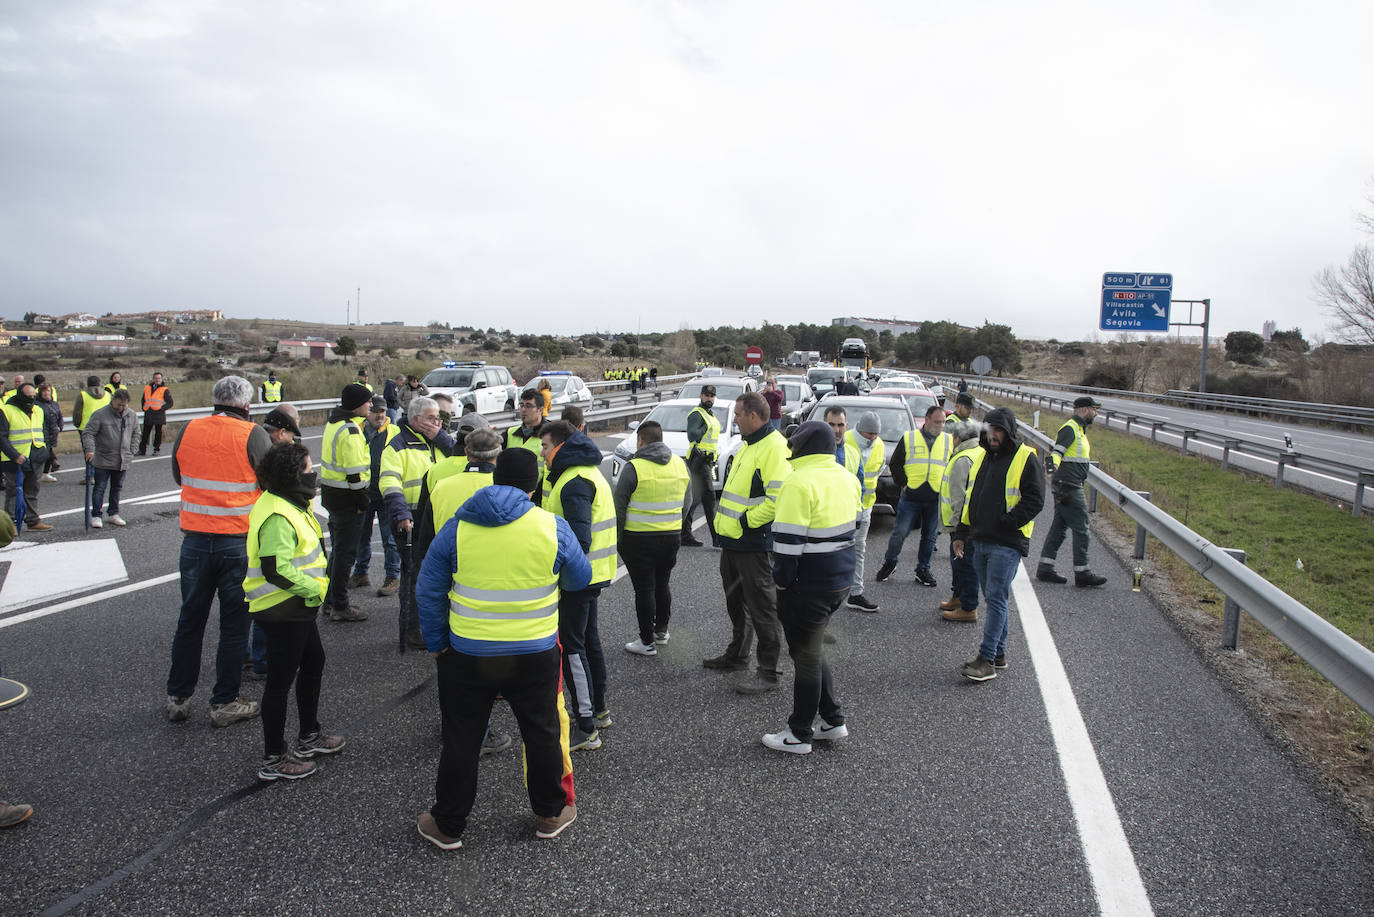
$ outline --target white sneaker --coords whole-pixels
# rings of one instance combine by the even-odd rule
[[[796,738],[789,726],[779,733],[762,735],[763,744],[773,750],[801,755],[808,754],[812,751],[811,743],[802,741]]]
[[[815,730],[813,737],[813,741],[826,741],[839,740],[848,738],[849,734],[846,724],[831,725],[821,718],[819,728]]]
[[[625,649],[631,653],[644,656],[657,656],[657,650],[653,644],[646,645],[638,639],[625,644]]]
[[[654,633],[654,643],[657,645],[663,645],[668,643],[670,639],[670,633],[666,631]]]
[[[109,521],[116,526],[124,526],[128,524],[119,514],[114,514],[109,517]]]
[[[97,516],[92,516],[90,519],[90,528],[103,528],[103,523],[101,517]]]
[[[40,479],[42,482],[46,482],[53,483],[57,482],[57,478],[53,474],[49,473],[44,473]]]

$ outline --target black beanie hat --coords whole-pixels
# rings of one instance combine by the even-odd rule
[[[826,422],[813,420],[801,424],[789,439],[793,459],[806,455],[834,453],[836,447],[834,431]]]
[[[537,488],[539,481],[538,459],[532,451],[518,446],[502,450],[497,458],[493,480],[493,484],[513,486],[525,493],[533,492]]]
[[[352,383],[344,387],[341,393],[341,405],[343,409],[351,411],[366,403],[370,402],[373,394],[364,386],[356,383]]]

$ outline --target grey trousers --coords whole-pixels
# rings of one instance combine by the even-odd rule
[[[722,550],[720,568],[727,610],[732,626],[732,639],[725,655],[747,660],[755,633],[758,639],[757,655],[759,675],[776,678],[779,674],[778,664],[781,647],[781,624],[778,616],[775,584],[772,577],[771,557],[769,553]]]
[[[851,587],[848,593],[852,596],[862,595],[864,591],[863,579],[867,537],[871,523],[872,507],[862,511],[855,533],[855,558],[856,562]]]

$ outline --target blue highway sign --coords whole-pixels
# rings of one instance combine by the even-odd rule
[[[1169,315],[1173,275],[1164,273],[1109,272],[1103,275],[1100,326],[1101,330],[1118,331],[1166,332],[1169,328]]]

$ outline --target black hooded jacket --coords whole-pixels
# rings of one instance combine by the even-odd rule
[[[989,427],[996,426],[1006,431],[1007,435],[1000,451],[990,452],[986,431],[980,436],[980,444],[986,452],[967,500],[969,524],[959,523],[952,536],[955,541],[973,539],[1016,548],[1024,557],[1029,555],[1030,540],[1018,530],[1038,515],[1044,506],[1044,485],[1042,464],[1033,457],[1026,462],[1019,485],[1020,501],[1008,512],[1006,508],[1006,478],[1015,454],[1022,443],[1017,434],[1017,422],[1013,413],[1006,408],[997,408],[987,414],[985,421]]]

